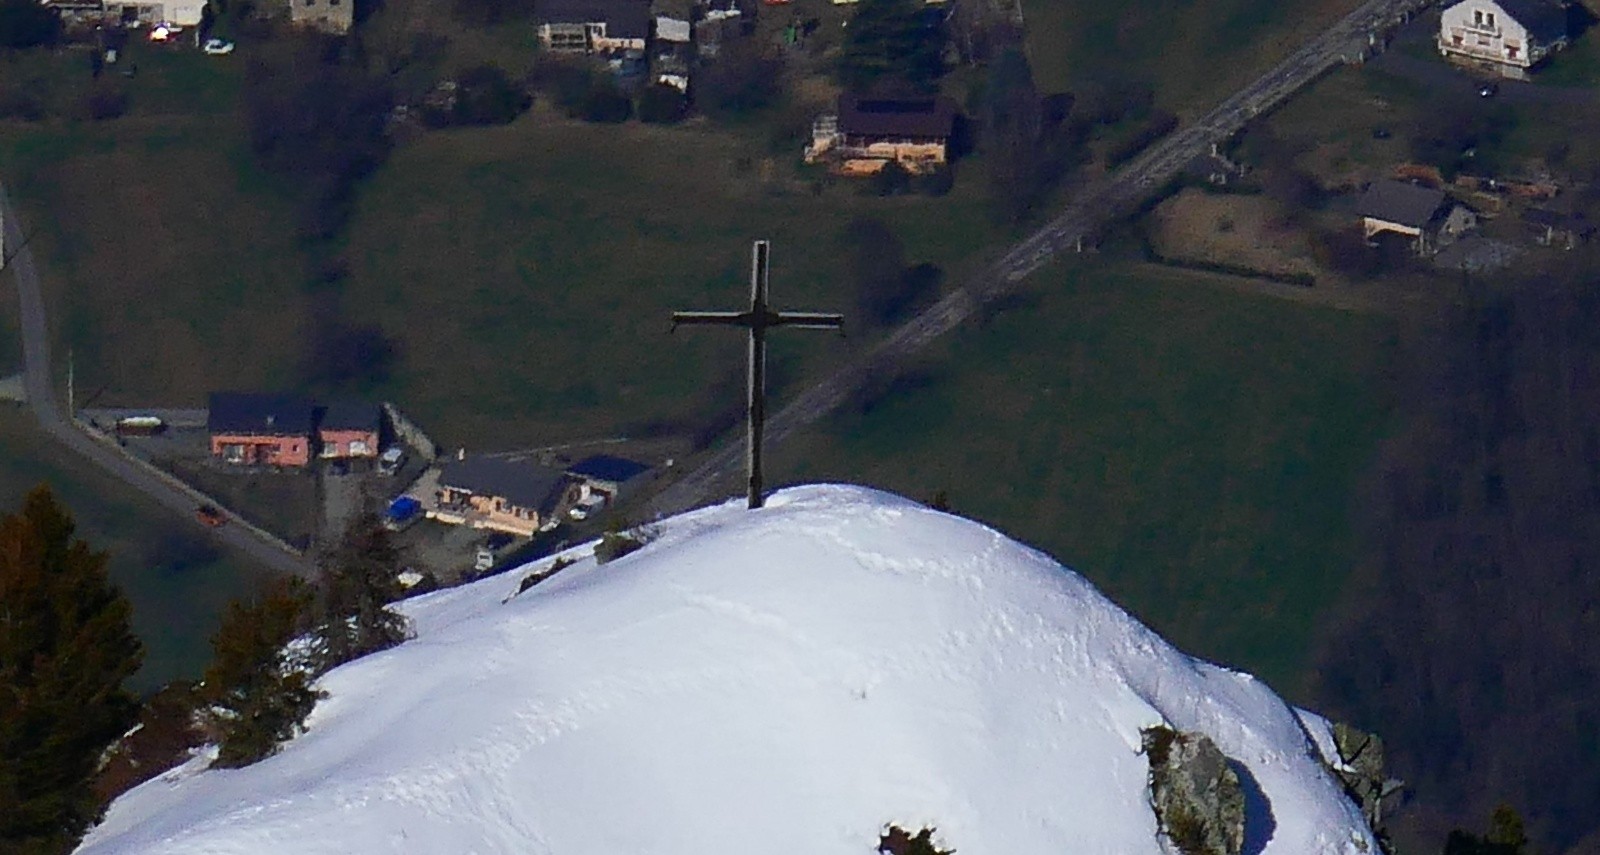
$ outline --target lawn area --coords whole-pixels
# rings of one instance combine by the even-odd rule
[[[1209,0],[1200,4],[1183,0],[1156,0],[1144,3],[1108,3],[1101,0],[1025,0],[1023,7],[1028,51],[1041,91],[1071,91],[1089,81],[1138,80],[1154,87],[1158,105],[1185,114],[1203,112],[1230,92],[1264,72],[1293,49],[1358,4],[1352,0]]]
[[[448,444],[520,446],[626,432],[704,418],[707,389],[743,370],[736,342],[714,334],[666,336],[671,309],[732,307],[745,298],[749,241],[774,239],[773,297],[782,306],[850,310],[854,300],[842,262],[845,225],[858,215],[883,218],[899,231],[911,263],[934,262],[952,279],[997,238],[984,211],[981,165],[971,165],[954,193],[944,197],[862,197],[855,187],[794,177],[798,151],[773,154],[757,135],[702,126],[586,125],[537,111],[508,126],[432,133],[406,145],[360,190],[353,221],[341,246],[350,274],[331,287],[310,282],[290,203],[252,162],[236,115],[210,113],[205,101],[192,111],[103,121],[0,122],[0,169],[29,222],[59,224],[39,231],[35,249],[45,275],[59,355],[73,349],[82,398],[104,405],[198,405],[210,389],[301,386],[315,329],[330,310],[354,327],[376,327],[398,347],[391,379],[367,391],[397,401]],[[848,345],[778,343],[772,356],[775,387],[828,366]]]
[[[794,153],[768,157],[745,139],[712,129],[588,125],[533,115],[508,127],[433,134],[400,152],[363,193],[347,248],[352,272],[344,297],[349,311],[398,339],[404,365],[384,392],[453,443],[509,446],[627,432],[653,420],[690,420],[727,402],[707,397],[715,383],[743,376],[743,353],[736,336],[698,330],[668,336],[670,311],[688,308],[732,309],[747,298],[750,240],[774,240],[771,294],[779,307],[851,311],[854,299],[845,269],[844,226],[855,216],[874,216],[890,222],[906,246],[909,261],[939,264],[950,279],[996,237],[987,222],[976,173],[947,197],[868,198],[840,185],[815,194],[806,185],[784,180]],[[824,369],[854,344],[812,336],[775,336],[772,360],[776,385]]]
[[[1254,672],[1293,697],[1299,690],[1315,628],[1341,592],[1355,548],[1351,524],[1355,486],[1386,427],[1385,375],[1393,331],[1386,320],[1231,291],[1207,277],[1138,266],[1053,266],[1037,276],[1038,301],[957,332],[922,367],[919,377],[870,407],[846,412],[778,456],[772,471],[786,481],[841,480],[869,484],[923,499],[947,490],[953,511],[988,522],[1079,570],[1117,601],[1188,652]]]
[[[0,402],[0,512],[16,511],[26,491],[41,483],[48,484],[76,517],[80,535],[95,548],[110,553],[110,573],[132,601],[134,628],[146,646],[145,665],[133,681],[137,689],[152,688],[174,678],[197,678],[209,659],[209,640],[229,599],[248,595],[263,580],[248,564],[225,553],[191,526],[137,495],[50,441],[22,408]]]

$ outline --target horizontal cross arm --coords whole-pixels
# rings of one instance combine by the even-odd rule
[[[777,326],[786,326],[807,329],[842,329],[844,320],[842,314],[824,313],[794,312],[777,313],[770,323]]]
[[[674,312],[672,316],[672,323],[674,327],[681,325],[727,325],[750,326],[750,314],[746,312],[707,312],[687,311],[685,312]]]

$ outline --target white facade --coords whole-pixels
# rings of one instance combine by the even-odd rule
[[[120,21],[131,24],[135,22],[152,25],[163,23],[185,28],[199,26],[206,0],[112,0],[105,4],[107,14]]]
[[[1527,70],[1567,43],[1565,34],[1547,42],[1532,34],[1526,26],[1493,0],[1465,0],[1442,11],[1438,43],[1441,53],[1448,57],[1487,66],[1513,77],[1525,77]]]

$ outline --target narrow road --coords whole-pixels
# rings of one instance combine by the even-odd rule
[[[1063,252],[1093,241],[1100,229],[1130,214],[1181,172],[1185,165],[1242,129],[1251,119],[1274,108],[1330,70],[1364,52],[1368,42],[1381,44],[1385,36],[1435,0],[1369,0],[1292,53],[1266,74],[1233,94],[1196,122],[1159,141],[1114,174],[1090,186],[1054,218],[934,305],[892,332],[883,342],[804,392],[767,420],[766,434],[769,447],[825,416],[873,378],[891,375],[905,359],[972,316],[982,305],[1018,291],[1026,278]],[[744,448],[732,442],[651,499],[644,509],[647,516],[670,515],[727,494],[730,482],[743,468]]]
[[[5,252],[12,257],[8,266],[20,298],[24,362],[23,380],[27,401],[42,429],[55,440],[74,451],[113,476],[198,527],[202,527],[194,515],[200,496],[176,487],[132,461],[115,449],[87,435],[63,414],[54,397],[49,358],[48,326],[35,261],[4,188],[0,185],[0,218],[3,222]],[[236,520],[232,523],[209,531],[216,538],[276,572],[310,577],[313,568],[303,557],[257,535]]]

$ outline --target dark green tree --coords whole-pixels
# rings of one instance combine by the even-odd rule
[[[647,123],[662,124],[672,124],[681,121],[685,116],[687,109],[687,97],[675,87],[665,83],[657,83],[645,88],[639,98],[637,112],[640,120]]]
[[[1449,833],[1443,855],[1524,855],[1528,841],[1523,820],[1518,812],[1508,805],[1502,804],[1492,813],[1488,832],[1482,836],[1458,829]]]
[[[532,99],[522,88],[514,83],[502,69],[495,65],[487,64],[467,70],[459,77],[456,101],[447,123],[457,125],[483,125],[508,124],[531,106]]]
[[[943,56],[945,32],[938,16],[929,14],[924,4],[918,0],[861,0],[849,21],[838,69],[841,84],[854,91],[863,91],[880,84],[899,83],[927,93],[933,91],[944,71]]]
[[[219,631],[212,637],[213,660],[204,677],[200,695],[208,705],[219,748],[216,765],[232,769],[248,765],[276,753],[280,744],[298,734],[320,695],[311,685],[312,674],[292,657],[287,647],[304,629],[312,595],[308,587],[296,580],[275,584],[252,603],[232,602]]]
[[[49,853],[69,851],[102,808],[91,787],[101,755],[138,717],[138,702],[121,685],[141,664],[142,648],[130,629],[131,606],[106,575],[107,557],[74,537],[76,523],[46,487],[29,492],[20,512],[0,519],[0,852]]]
[[[59,18],[54,11],[33,0],[0,0],[0,48],[21,49],[54,43],[59,36],[61,27]]]
[[[321,578],[322,609],[320,634],[323,645],[323,668],[329,668],[398,644],[407,638],[408,621],[387,606],[402,596],[404,590],[398,581],[399,555],[388,532],[373,513],[362,513],[351,521],[341,539],[324,560]]]

